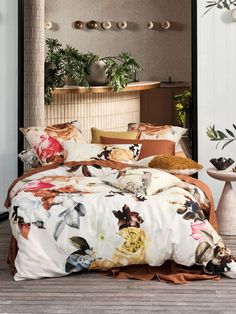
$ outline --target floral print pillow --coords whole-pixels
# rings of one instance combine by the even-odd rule
[[[84,144],[69,142],[63,142],[64,152],[64,161],[67,162],[77,161],[102,160],[109,160],[127,163],[130,163],[137,160],[139,156],[142,145],[138,144],[119,144],[113,145],[91,144]]]
[[[77,121],[72,122],[44,127],[30,127],[21,129],[22,133],[25,135],[31,146],[37,154],[39,160],[42,165],[50,164],[56,162],[63,161],[63,148],[62,143],[65,141],[69,141],[79,143],[85,143],[84,138],[80,129],[80,123]]]
[[[133,193],[137,195],[153,195],[158,193],[182,181],[178,178],[170,174],[163,171],[157,169],[143,168],[136,168],[138,169],[131,168],[127,168],[118,171],[114,173],[103,177],[101,180],[108,184],[123,191]]]

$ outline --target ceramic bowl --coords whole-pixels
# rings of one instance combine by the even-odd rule
[[[219,158],[214,158],[209,161],[214,165],[214,167],[218,170],[225,170],[229,167],[234,163],[234,162],[235,161],[230,158],[221,157]]]

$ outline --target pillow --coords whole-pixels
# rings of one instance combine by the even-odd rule
[[[101,136],[101,143],[104,144],[140,144],[142,145],[141,150],[139,157],[139,161],[140,160],[147,157],[156,155],[161,154],[165,154],[174,155],[175,153],[175,142],[167,140],[158,140],[160,141],[154,140],[134,140],[117,138],[113,138],[105,137]]]
[[[118,145],[112,146],[97,144],[83,144],[71,142],[63,142],[64,152],[64,161],[67,162],[77,161],[98,160],[110,160],[122,162],[126,163],[130,163],[137,160],[139,156],[141,148],[141,145],[136,144],[130,145],[129,144],[123,145]]]
[[[18,156],[23,163],[27,166],[34,168],[35,168],[41,165],[40,164],[36,153],[32,148],[28,148],[27,150],[24,150],[19,153]]]
[[[91,128],[92,139],[92,143],[96,143],[97,144],[101,143],[101,139],[100,138],[101,136],[105,137],[114,138],[131,139],[136,139],[138,135],[138,131],[127,132],[127,131],[122,132],[112,131],[105,131],[95,128]]]
[[[147,195],[151,195],[156,194],[180,182],[181,180],[174,176],[170,174],[163,171],[157,169],[143,168],[136,168],[138,169],[131,168],[127,168],[106,176],[100,179],[110,185],[121,190],[126,192],[130,192],[136,194]]]
[[[183,150],[180,144],[181,137],[187,132],[187,129],[181,127],[175,126],[165,125],[161,126],[157,126],[147,123],[130,123],[128,126],[128,131],[138,131],[138,139],[159,140],[162,139],[174,141],[176,143],[175,152],[178,153],[183,153]]]
[[[166,155],[162,155],[158,156],[155,156],[150,162],[148,167],[162,169],[170,173],[174,174],[178,174],[191,175],[197,172],[203,168],[204,167],[200,164],[188,158]]]
[[[63,160],[63,148],[61,142],[70,141],[80,143],[84,143],[85,141],[80,129],[80,123],[77,121],[72,122],[44,127],[32,127],[24,128],[20,129],[24,135],[25,135],[31,146],[35,151],[41,164],[43,165],[52,163]]]

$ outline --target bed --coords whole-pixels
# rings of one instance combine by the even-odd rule
[[[161,266],[167,261],[173,261],[178,264],[190,267],[194,265],[201,266],[205,274],[214,275],[222,274],[231,278],[236,278],[236,266],[235,259],[216,231],[217,226],[212,196],[207,186],[200,181],[189,176],[179,175],[175,176],[160,170],[150,168],[142,163],[127,164],[111,160],[91,160],[93,161],[59,162],[32,170],[18,179],[11,185],[5,205],[9,210],[9,217],[13,236],[17,243],[18,251],[13,262],[16,270],[14,277],[16,281],[28,279],[63,276],[76,272],[97,270],[104,271],[118,269],[132,265],[148,265],[152,267]]]

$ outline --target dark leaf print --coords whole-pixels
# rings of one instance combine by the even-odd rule
[[[111,149],[108,149],[107,145],[106,147],[105,145],[103,151],[99,154],[97,156],[98,159],[103,159],[108,160],[111,152]],[[91,158],[94,159],[96,158]]]
[[[195,214],[191,212],[188,212],[182,217],[186,220],[190,220],[195,218],[197,216]]]
[[[71,237],[70,240],[74,247],[75,246],[78,250],[77,249],[76,254],[83,255],[87,254],[86,253],[86,250],[90,250],[90,248],[87,242],[84,238],[73,236],[75,237]],[[75,254],[74,252],[73,254]]]
[[[85,207],[82,203],[78,203],[74,208],[74,209],[78,214],[78,215],[83,217],[84,216],[85,216],[86,211]]]
[[[139,146],[138,144],[134,144],[130,146],[129,147],[129,151],[130,149],[133,153],[135,160],[139,155],[139,151],[140,153]]]
[[[230,269],[230,267],[226,265],[228,264],[218,265],[212,263],[214,262],[210,261],[209,261],[206,266],[205,268],[206,272],[210,273],[211,274],[215,274],[215,275],[224,273],[225,271],[229,271]]]
[[[99,164],[95,164],[91,166],[97,169],[102,169],[102,166],[98,165]]]
[[[94,260],[93,256],[90,254],[93,252],[89,251],[91,252],[88,251],[89,254],[85,254],[87,253],[80,255],[77,250],[76,252],[72,253],[67,259],[67,261],[65,267],[65,271],[70,273],[71,272],[75,272],[84,271],[88,269]]]
[[[178,208],[177,211],[178,214],[184,214],[187,210],[187,208],[185,207],[181,207],[183,208]]]
[[[62,220],[58,222],[55,228],[54,233],[54,239],[57,241],[59,237],[63,231],[65,227],[65,224],[63,220]]]
[[[211,273],[212,274],[221,274],[226,271],[230,271],[230,266],[226,265],[228,264],[232,263],[231,262],[236,260],[231,253],[225,246],[221,247],[217,245],[214,249],[213,256],[213,257],[207,264],[205,268],[207,272]]]
[[[119,229],[130,227],[133,227],[140,228],[140,224],[144,222],[141,216],[136,212],[134,212],[130,211],[130,208],[126,205],[124,205],[122,209],[122,211],[113,211],[114,216],[119,220],[118,223]]]
[[[140,195],[135,195],[134,197],[136,201],[138,201],[143,202],[147,200],[144,196]]]
[[[68,259],[65,266],[65,271],[68,273],[70,273],[74,271],[75,270],[75,266],[68,262]]]
[[[91,174],[88,168],[88,166],[84,165],[82,167],[82,172],[83,176],[87,177],[91,177]]]

